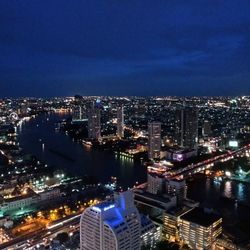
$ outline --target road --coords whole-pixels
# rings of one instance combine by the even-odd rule
[[[24,236],[18,237],[10,241],[5,243],[0,246],[0,249],[7,250],[29,250],[33,249],[39,244],[48,244],[52,238],[53,239],[58,233],[65,232],[70,233],[75,231],[79,229],[80,218],[81,214],[77,214],[69,218],[65,218],[65,219],[55,223],[43,229],[36,231]]]

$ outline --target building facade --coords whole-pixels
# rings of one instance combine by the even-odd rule
[[[175,196],[176,198],[176,205],[178,206],[182,205],[183,202],[186,198],[187,188],[185,179],[177,180],[179,179],[171,179],[165,178],[165,176],[160,174],[147,172],[147,191],[152,194],[166,194],[170,196]]]
[[[101,138],[101,119],[100,108],[98,107],[96,107],[95,103],[92,103],[88,111],[88,137],[91,139],[95,139],[97,140]]]
[[[82,120],[82,107],[79,105],[74,105],[72,108],[72,121],[75,121]]]
[[[215,243],[217,238],[222,232],[222,219],[220,216],[209,211],[207,211],[202,208],[197,207],[185,214],[180,217],[180,225],[179,223],[180,231],[180,238],[184,243],[188,245],[193,249],[201,250],[206,249],[212,249]]]
[[[132,191],[127,191],[115,196],[114,202],[104,202],[86,209],[81,216],[80,229],[80,250],[104,250],[108,249],[117,250],[123,250],[128,249],[135,250],[139,250],[141,245],[141,222],[139,213],[134,204],[133,194]]]
[[[166,193],[170,195],[175,195],[177,199],[177,206],[179,206],[183,204],[183,202],[187,197],[186,198],[187,190],[186,181],[183,179],[180,180],[176,179],[168,179],[170,180],[166,180]]]
[[[175,127],[175,143],[180,146],[183,147],[190,149],[195,149],[197,148],[198,138],[198,111],[196,108],[190,107],[183,107],[183,108],[176,110]]]
[[[202,135],[205,137],[211,135],[212,130],[211,129],[211,125],[209,121],[207,120],[206,119],[203,123],[202,128]]]
[[[161,123],[159,122],[149,122],[148,125],[148,139],[149,137],[148,144],[148,155],[149,159],[153,159],[158,158],[160,157],[161,145]]]
[[[156,226],[149,218],[144,215],[141,215],[141,246],[145,246],[151,249],[153,249],[156,247],[156,243],[161,240],[161,230],[160,226]]]
[[[183,206],[177,208],[177,207],[164,211],[163,216],[163,220],[162,237],[168,241],[173,242],[180,242],[180,230],[179,232],[181,222],[180,217],[194,208],[192,207]]]
[[[117,135],[119,138],[123,138],[124,136],[124,110],[123,106],[119,107],[117,109]]]

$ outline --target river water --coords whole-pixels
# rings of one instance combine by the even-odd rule
[[[70,137],[60,132],[55,132],[56,123],[67,117],[67,114],[42,114],[20,126],[18,133],[18,137],[20,145],[25,152],[33,154],[46,163],[60,168],[73,175],[89,175],[96,176],[102,182],[109,182],[111,176],[116,176],[120,185],[124,187],[132,187],[136,181],[142,182],[146,182],[146,168],[142,164],[133,162],[133,160],[123,157],[117,157],[111,153],[89,148],[73,141]],[[217,182],[211,179],[204,178],[200,178],[188,183],[188,197],[198,201],[203,205],[214,209],[222,214],[226,226],[235,234],[235,229],[237,231],[236,223],[243,221],[250,221],[250,207],[246,206],[240,206],[229,200],[222,199],[221,196],[239,200],[250,204],[250,185],[233,181]],[[61,153],[57,154],[51,152],[51,149]]]
[[[146,178],[146,167],[138,162],[134,164],[133,160],[122,156],[118,157],[111,153],[98,150],[94,150],[79,143],[75,142],[68,136],[63,133],[55,131],[56,123],[69,116],[65,114],[44,114],[38,116],[23,124],[18,131],[18,138],[20,145],[26,153],[30,153],[38,157],[38,159],[49,165],[54,166],[57,168],[63,169],[70,174],[77,176],[88,175],[97,177],[100,182],[109,182],[111,176],[117,177],[118,183],[124,187],[132,187],[136,181],[145,182]]]

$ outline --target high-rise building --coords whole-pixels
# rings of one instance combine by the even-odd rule
[[[177,206],[181,206],[183,202],[187,197],[186,196],[187,190],[186,181],[183,179],[169,179],[165,177],[165,176],[161,174],[147,172],[147,191],[152,194],[165,194],[176,197],[176,204]]]
[[[88,114],[88,137],[91,139],[100,139],[101,137],[101,121],[100,108],[98,107],[96,107],[95,103],[92,103],[89,109]]]
[[[149,136],[148,145],[148,155],[149,159],[153,159],[158,158],[160,157],[161,143],[161,123],[159,122],[149,122],[148,125],[148,132]]]
[[[123,250],[128,249],[135,250],[139,250],[141,246],[141,222],[140,215],[134,204],[133,194],[131,190],[115,195],[114,202],[104,202],[86,209],[81,216],[80,227],[80,250],[104,250],[108,249],[117,250]]]
[[[72,109],[72,121],[81,121],[83,118],[83,107],[80,105],[74,105]]]
[[[28,111],[28,103],[24,102],[26,103],[22,103],[20,106],[17,111],[18,115],[24,116],[27,115]]]
[[[207,120],[206,119],[203,123],[202,130],[202,135],[205,136],[209,136],[211,133],[211,125],[209,121]]]
[[[162,194],[164,189],[165,183],[165,177],[163,175],[159,175],[155,173],[147,173],[147,191],[152,194]]]
[[[170,180],[166,180],[166,193],[170,195],[171,194],[176,196],[177,200],[177,206],[181,206],[183,202],[187,197],[186,198],[187,188],[185,179],[168,179]]]
[[[175,125],[175,141],[179,146],[191,149],[195,149],[197,148],[198,138],[198,112],[196,108],[192,107],[184,107],[180,109],[179,108],[176,112]]]
[[[124,136],[124,110],[123,106],[119,107],[117,109],[117,135],[119,138],[123,138]]]
[[[150,249],[154,249],[156,246],[157,241],[160,241],[161,237],[161,228],[159,225],[155,225],[150,218],[144,215],[141,215],[141,246],[145,246],[149,248]]]
[[[222,219],[220,216],[202,208],[197,207],[181,216],[180,219],[179,228],[180,238],[183,242],[187,244],[193,249],[201,250],[206,249],[212,249],[214,243],[215,243],[216,239],[222,232]]]
[[[179,230],[181,221],[180,222],[180,217],[194,208],[192,207],[183,206],[181,207],[175,207],[166,211],[164,211],[163,216],[162,236],[162,237],[168,241],[173,242],[179,242],[180,240],[180,234]]]

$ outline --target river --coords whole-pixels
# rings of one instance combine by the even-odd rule
[[[132,187],[136,181],[145,182],[146,178],[146,170],[144,165],[139,163],[140,162],[134,164],[133,160],[122,156],[118,157],[111,153],[89,148],[79,143],[75,142],[68,136],[63,133],[55,131],[56,123],[68,117],[68,114],[44,114],[38,116],[23,124],[18,130],[18,140],[21,147],[26,153],[30,153],[36,156],[40,160],[47,164],[66,171],[68,173],[77,176],[88,175],[97,177],[100,182],[109,182],[111,176],[116,176],[119,184],[124,187]]]

